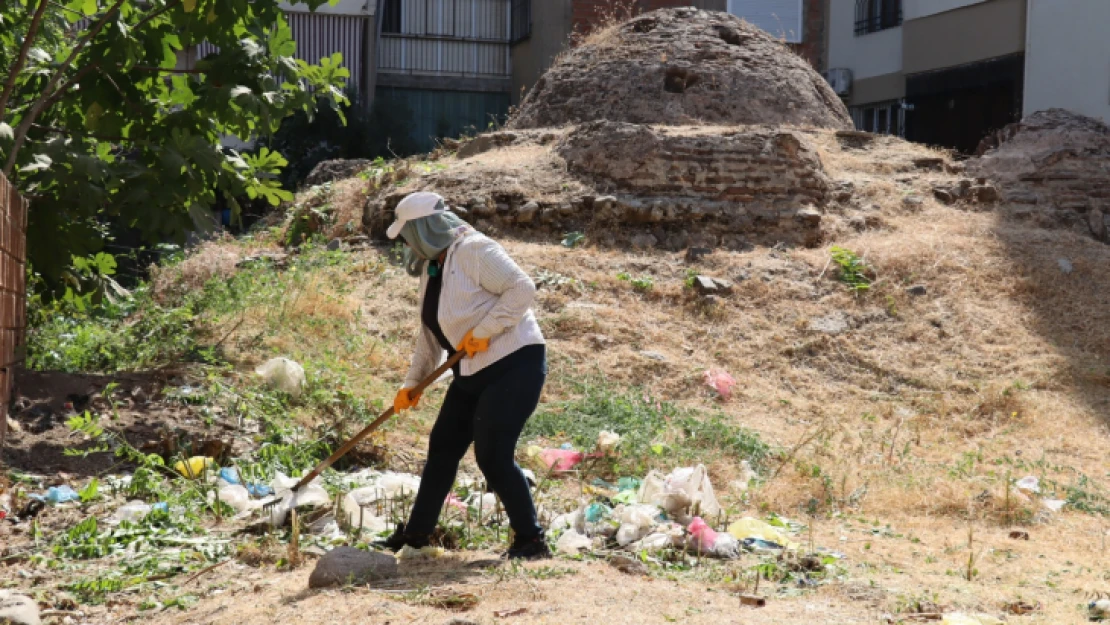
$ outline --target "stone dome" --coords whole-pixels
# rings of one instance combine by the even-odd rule
[[[741,19],[727,13],[682,8],[654,11],[586,36],[583,42],[560,57],[527,95],[508,127],[520,129],[558,126],[602,119],[642,124],[705,124],[728,125],[751,124],[792,125],[840,129],[853,128],[848,111],[823,78],[802,58],[774,37]]]

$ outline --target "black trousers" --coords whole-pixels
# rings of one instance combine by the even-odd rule
[[[491,488],[501,500],[515,535],[526,538],[534,537],[541,531],[527,480],[515,461],[514,452],[524,425],[537,406],[547,373],[546,353],[544,345],[531,345],[522,348],[471,376],[456,377],[451,383],[429,439],[428,457],[406,531],[415,534],[427,534],[434,530],[445,500],[454,483],[460,461],[473,441],[477,463]]]

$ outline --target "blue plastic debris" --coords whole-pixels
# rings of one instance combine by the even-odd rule
[[[612,511],[609,507],[599,503],[592,503],[585,509],[585,520],[590,523],[595,523],[609,516]]]
[[[273,494],[273,488],[267,485],[256,483],[254,484],[247,484],[246,487],[249,494],[255,497],[264,497]]]
[[[219,477],[230,484],[234,485],[240,483],[240,478],[237,469],[233,467],[224,467],[219,470]]]
[[[638,491],[641,485],[641,481],[639,478],[631,477],[623,477],[618,480],[618,489],[622,491],[629,490],[636,490]]]
[[[560,444],[560,449],[565,450],[573,450],[574,448],[572,444],[568,442],[561,445]]]
[[[158,511],[168,513],[169,510],[167,502],[159,502],[152,505],[152,511]]]
[[[63,503],[80,499],[80,494],[67,485],[56,487],[50,487],[47,492],[45,498],[46,501],[54,504]]]
[[[758,538],[750,537],[741,541],[741,545],[746,549],[753,552],[762,553],[780,552],[784,550],[783,546],[771,541]]]

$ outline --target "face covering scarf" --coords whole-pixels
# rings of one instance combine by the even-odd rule
[[[407,273],[412,276],[419,277],[427,263],[429,271],[438,270],[438,264],[428,262],[438,258],[454,241],[460,228],[467,225],[463,220],[453,213],[441,209],[441,212],[405,223],[401,231],[401,236],[408,244],[403,257],[403,264]]]

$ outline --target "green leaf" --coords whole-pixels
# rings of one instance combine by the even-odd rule
[[[97,11],[97,0],[83,0],[81,7],[81,12],[86,16],[90,16],[94,15]]]
[[[101,275],[107,276],[115,274],[117,263],[115,259],[112,255],[101,252],[94,257],[93,262]]]

